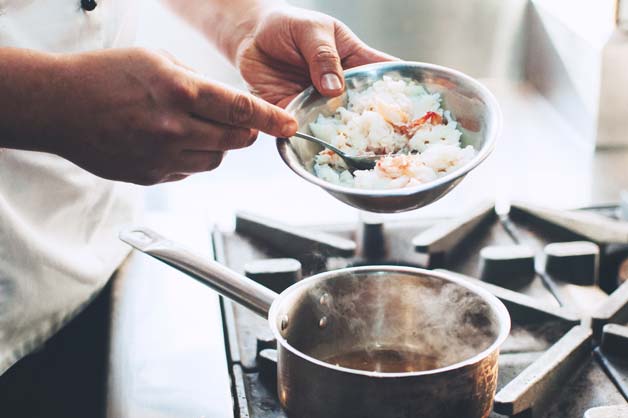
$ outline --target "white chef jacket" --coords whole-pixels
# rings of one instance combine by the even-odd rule
[[[95,176],[60,157],[44,153],[6,149],[0,151],[0,374],[43,342],[84,307],[100,290],[128,253],[128,248],[117,239],[119,227],[132,221],[139,195],[135,186],[108,181]],[[80,0],[0,0],[0,47],[8,46],[60,53],[93,50],[128,44],[132,39],[137,2],[128,0],[98,0],[98,6],[90,13],[81,9]]]

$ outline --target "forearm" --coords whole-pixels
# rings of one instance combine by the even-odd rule
[[[63,103],[59,101],[59,93],[63,88],[65,67],[60,63],[60,56],[22,49],[6,48],[0,48],[0,148],[12,148],[28,150],[48,151],[53,150],[55,115],[64,110]]]
[[[251,34],[262,17],[275,7],[285,5],[285,0],[164,0],[174,11],[207,37],[231,62],[235,63],[237,49],[243,39]]]

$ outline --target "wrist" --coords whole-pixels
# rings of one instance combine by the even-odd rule
[[[220,24],[216,25],[212,25],[215,32],[213,37],[218,48],[229,60],[232,64],[237,65],[237,60],[238,52],[247,41],[253,39],[258,27],[268,15],[277,10],[287,7],[285,0],[266,0],[257,2],[253,8],[249,8],[245,11],[230,11],[230,16],[223,15],[218,17]]]
[[[45,100],[43,100],[39,120],[40,133],[34,136],[38,150],[63,156],[64,150],[68,147],[67,143],[72,136],[73,127],[70,121],[75,117],[80,117],[74,104],[74,95],[77,91],[78,86],[79,70],[80,54],[54,54],[49,57],[47,65],[48,83]]]
[[[52,152],[59,135],[57,135],[58,117],[64,110],[65,104],[60,93],[64,90],[60,86],[65,78],[63,74],[67,71],[63,56],[24,49],[0,49],[0,106],[3,110],[0,120],[0,146],[8,148],[37,151]]]

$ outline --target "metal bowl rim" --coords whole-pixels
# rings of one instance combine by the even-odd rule
[[[277,138],[276,143],[278,151],[285,164],[289,167],[298,175],[308,181],[332,193],[341,193],[346,195],[363,196],[375,198],[381,198],[405,196],[409,196],[433,189],[451,182],[460,177],[464,176],[486,159],[494,149],[497,139],[501,135],[502,125],[502,116],[501,109],[497,100],[487,87],[478,81],[460,71],[439,65],[414,61],[393,61],[389,62],[376,63],[355,67],[344,72],[345,79],[366,72],[376,70],[393,70],[397,68],[420,68],[437,71],[462,79],[477,90],[480,96],[485,102],[494,122],[486,136],[486,140],[474,158],[465,165],[446,175],[437,179],[417,186],[393,189],[360,189],[338,185],[324,180],[311,173],[300,164],[292,164],[287,155],[289,147],[287,138]],[[286,108],[288,112],[294,115],[297,107],[315,91],[313,86],[310,86],[293,99]]]
[[[444,272],[437,272],[420,268],[388,265],[365,266],[345,268],[323,272],[297,282],[282,292],[274,301],[269,311],[268,320],[271,330],[280,345],[295,355],[309,362],[335,371],[349,373],[378,378],[397,378],[426,376],[443,373],[459,369],[479,363],[493,353],[498,351],[510,333],[511,321],[508,311],[502,302],[490,292],[472,283]],[[494,341],[488,348],[465,360],[440,368],[415,372],[388,373],[367,371],[343,367],[330,364],[302,352],[294,347],[282,336],[277,327],[277,317],[280,307],[287,296],[305,287],[311,287],[314,283],[341,276],[351,277],[355,273],[401,273],[411,275],[427,276],[443,280],[460,285],[478,296],[488,303],[498,319],[500,329]]]

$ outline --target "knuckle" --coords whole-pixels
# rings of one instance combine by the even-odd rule
[[[197,91],[192,83],[182,78],[175,78],[170,81],[168,91],[169,89],[169,95],[173,102],[177,104],[182,105],[185,107],[190,107],[194,102],[197,96]]]
[[[129,56],[138,60],[154,64],[154,63],[159,61],[155,53],[148,49],[140,47],[133,47],[129,49]]]
[[[160,137],[171,138],[180,138],[185,136],[186,130],[184,124],[177,118],[171,115],[162,115],[157,118],[157,124],[156,129],[157,133]]]
[[[335,50],[332,46],[328,45],[321,45],[316,47],[313,55],[312,60],[317,63],[322,64],[331,62],[335,63],[339,62],[338,56]]]
[[[165,84],[164,77],[169,70],[169,61],[166,57],[159,53],[150,49],[138,47],[140,48],[133,48],[130,53],[130,58],[135,64],[139,65],[139,69],[143,71],[147,75],[151,86],[161,86]]]
[[[276,113],[271,111],[266,114],[264,118],[263,124],[261,127],[267,130],[270,130],[278,127],[278,118]]]
[[[253,120],[255,111],[255,105],[253,99],[249,95],[245,94],[237,94],[232,104],[230,111],[229,119],[230,123],[236,125],[240,125],[249,123]]]

